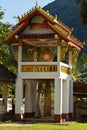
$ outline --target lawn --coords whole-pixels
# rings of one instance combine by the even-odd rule
[[[15,126],[17,125],[12,123],[10,124],[8,125],[10,126],[7,126],[8,124],[5,126],[2,126],[2,124],[0,126],[0,130],[20,130],[18,129],[23,130],[87,130],[87,125],[86,121],[82,121],[84,122],[71,122],[68,124],[63,124],[49,123],[38,123],[28,124],[30,125],[26,124],[22,124],[19,126]],[[4,125],[4,122],[3,124]]]

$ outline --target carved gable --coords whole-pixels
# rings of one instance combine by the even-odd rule
[[[23,32],[20,33],[22,34],[54,34],[54,31],[53,33],[52,29],[49,28],[44,18],[38,15],[36,16],[35,16],[29,20],[29,24],[28,25],[23,31]]]

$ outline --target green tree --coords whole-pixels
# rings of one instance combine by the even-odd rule
[[[5,43],[6,35],[9,30],[10,30],[11,26],[11,24],[2,22],[2,20],[4,16],[4,11],[1,10],[1,7],[0,10],[0,64],[4,64],[6,68],[7,68],[14,73],[17,74],[17,64],[13,57],[11,53],[10,46]]]
[[[80,14],[82,22],[84,25],[87,25],[87,0],[76,0],[77,2],[80,6]]]
[[[7,33],[10,29],[11,28],[11,24],[10,23],[6,23],[2,22],[2,21],[4,17],[4,12],[0,7],[0,64],[2,64],[9,70],[15,74],[17,74],[17,62],[15,61],[13,56],[11,52],[10,45],[7,45],[5,42],[6,36],[7,38]],[[14,92],[15,88],[13,84],[8,84],[8,93],[9,91],[8,97],[14,97]],[[2,86],[0,84],[0,90]]]
[[[72,74],[73,72],[73,80],[76,82],[87,82],[87,54],[85,53],[83,53],[80,58],[78,58],[74,66],[73,67]]]

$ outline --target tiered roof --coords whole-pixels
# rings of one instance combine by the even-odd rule
[[[75,47],[79,49],[80,51],[83,47],[83,43],[80,41],[75,37],[70,33],[72,33],[72,29],[71,29],[63,23],[58,19],[57,18],[56,16],[52,16],[49,12],[44,10],[36,4],[36,6],[31,10],[23,15],[22,17],[18,17],[19,21],[19,22],[15,27],[15,28],[11,30],[8,34],[8,36],[6,40],[7,43],[10,43],[15,37],[15,35],[17,35],[27,26],[28,26],[29,23],[28,22],[31,18],[37,15],[42,16],[45,20],[49,28],[51,28],[55,33],[56,34],[60,37],[65,41],[67,41],[70,45]]]

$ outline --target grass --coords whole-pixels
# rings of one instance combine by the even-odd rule
[[[87,121],[84,121],[80,122],[72,122],[67,125],[68,124],[63,124],[62,126],[62,124],[48,123],[35,123],[28,126],[25,125],[25,124],[21,126],[14,126],[16,125],[12,126],[0,126],[0,130],[11,130],[9,129],[14,130],[20,130],[18,129],[23,130],[87,130]]]

